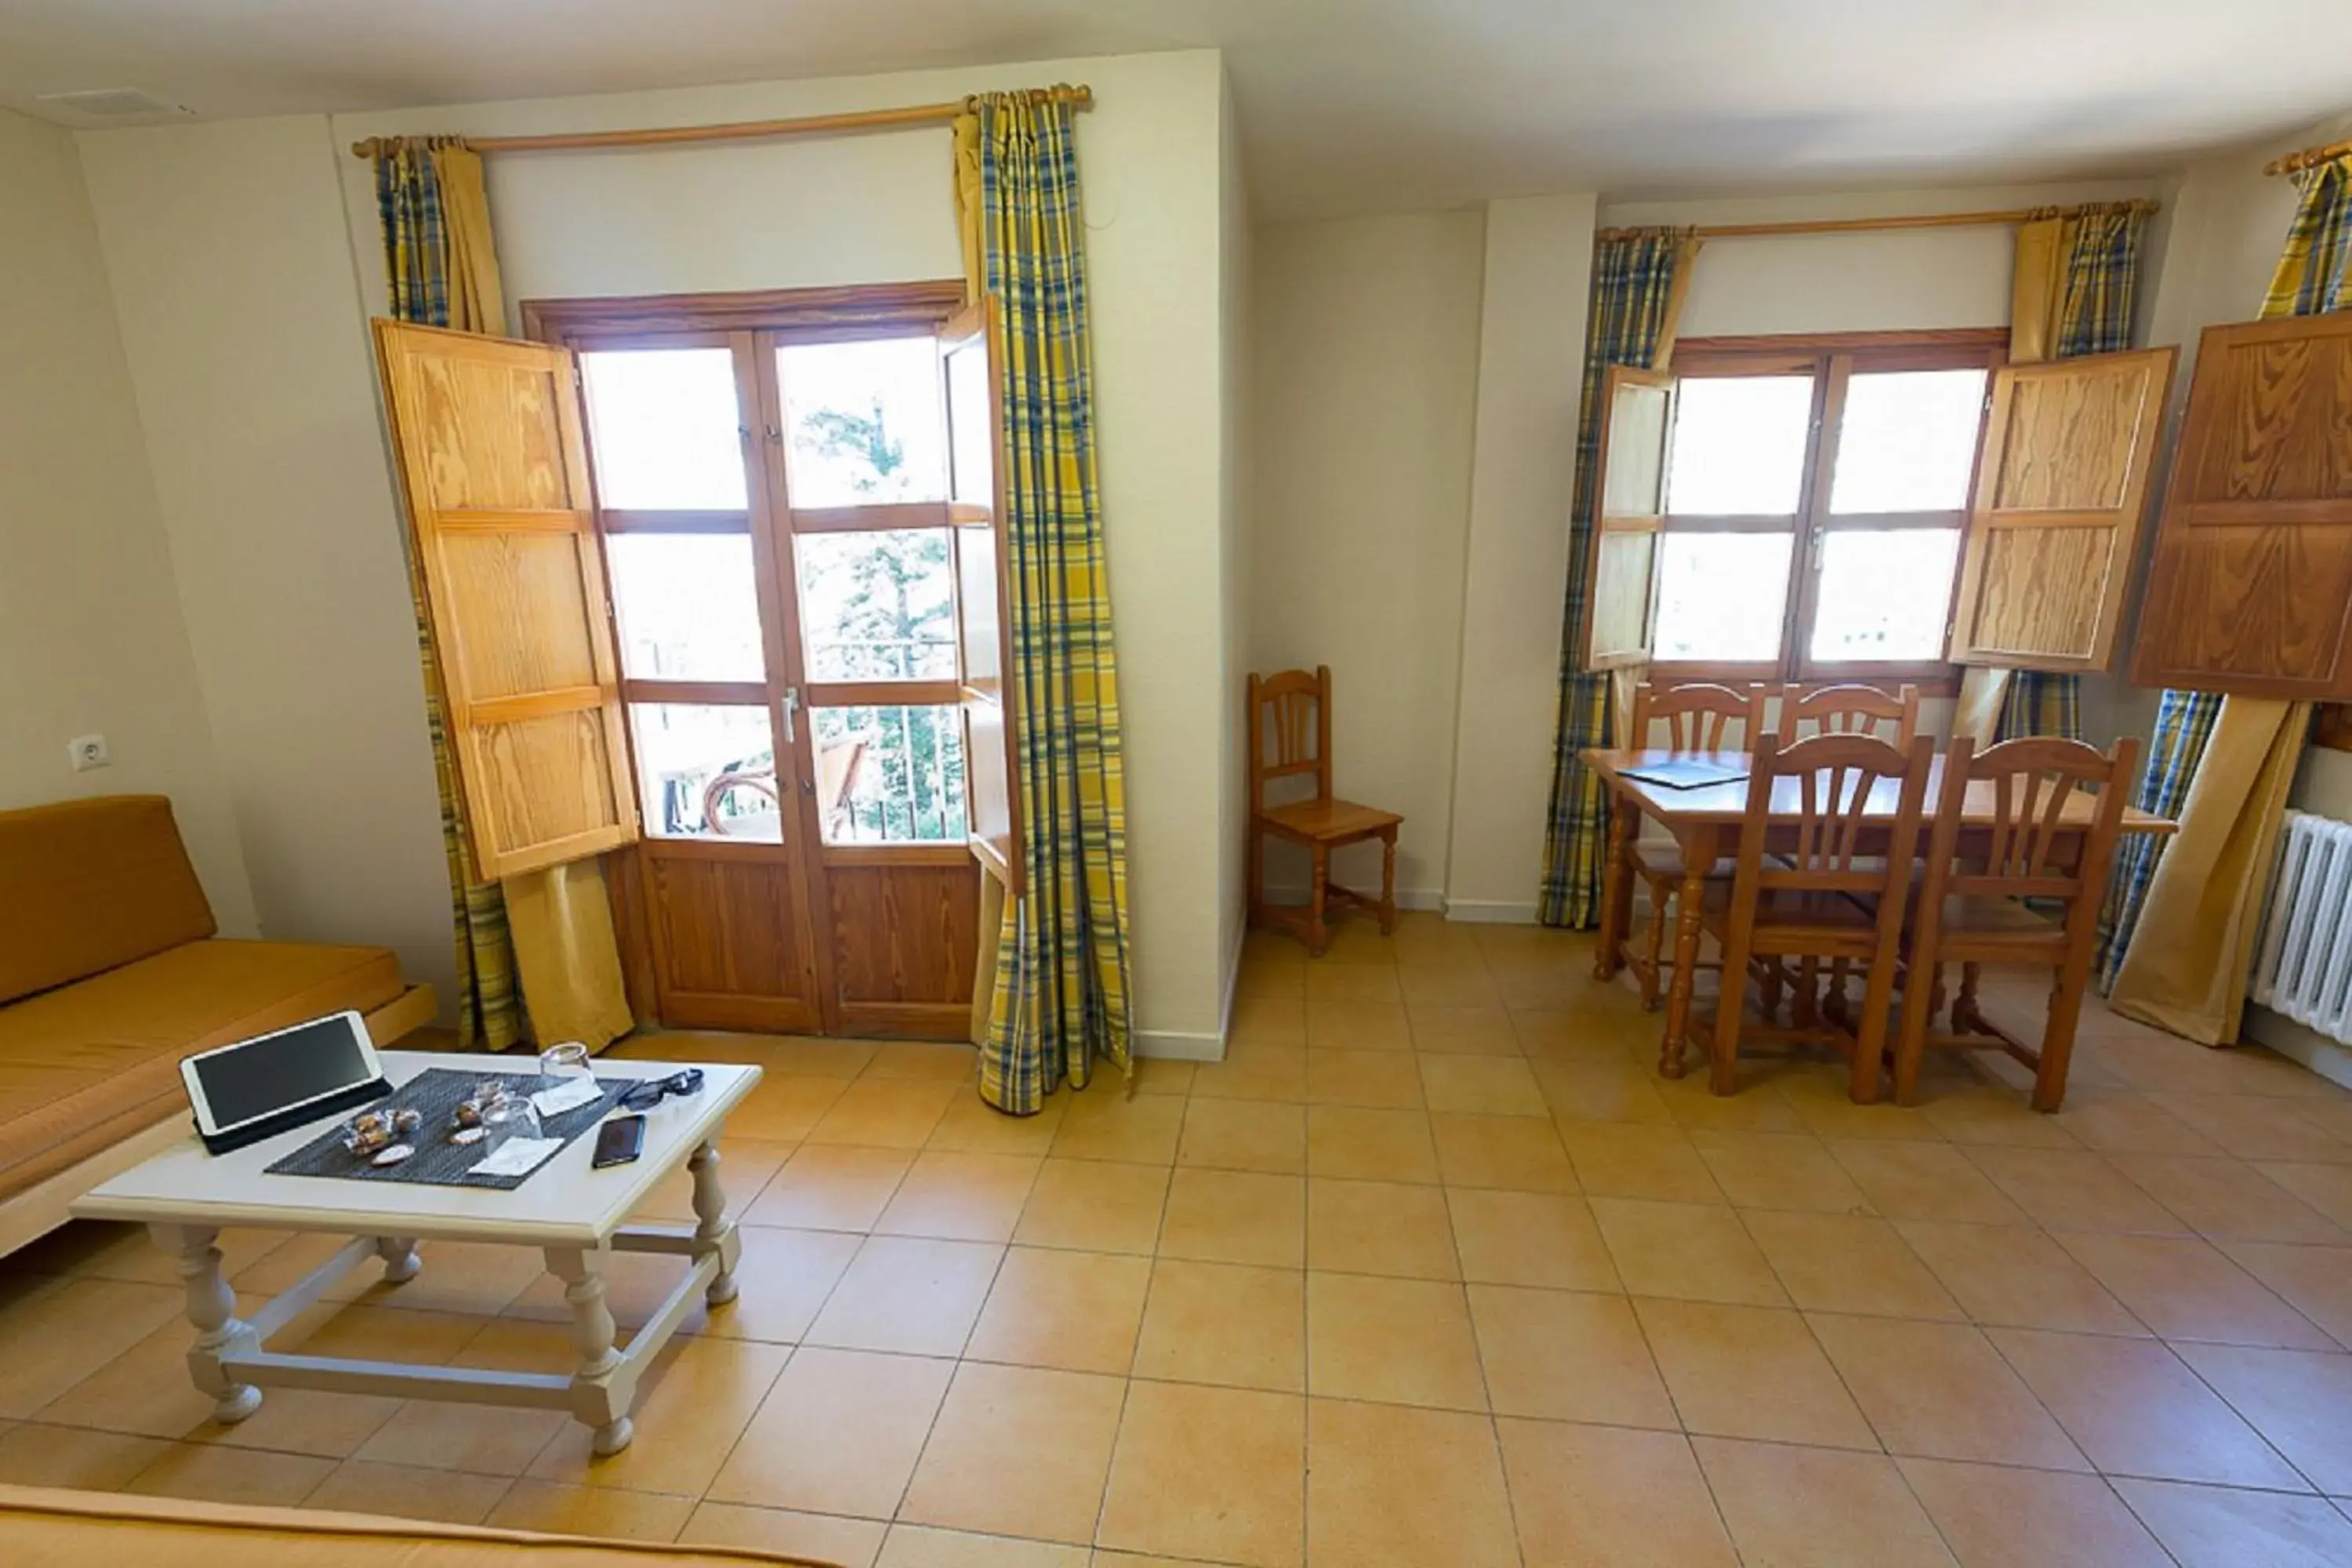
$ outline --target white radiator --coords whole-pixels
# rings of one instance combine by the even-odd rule
[[[2254,959],[2251,999],[2341,1042],[2352,1043],[2352,825],[2290,809],[2286,814],[2279,855]]]

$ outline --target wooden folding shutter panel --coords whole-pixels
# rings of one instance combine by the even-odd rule
[[[2002,367],[1994,374],[1966,535],[1948,656],[1955,662],[2056,671],[2104,670],[2110,666],[2178,351],[2165,348]]]
[[[950,516],[955,558],[961,702],[971,850],[1013,898],[1021,895],[1024,881],[1021,805],[1017,773],[1019,748],[1015,690],[1006,668],[1011,654],[1007,546],[1003,525],[1001,385],[997,345],[998,324],[993,300],[982,300],[941,327],[940,350],[949,428]]]
[[[440,671],[450,751],[468,809],[473,874],[483,882],[591,856],[637,838],[602,565],[597,547],[572,357],[562,349],[376,320],[373,325],[389,423],[426,596],[427,618]]]
[[[1674,383],[1670,374],[1619,365],[1607,370],[1585,612],[1585,669],[1594,671],[1645,662],[1652,657],[1666,470],[1674,413]]]
[[[2203,333],[2141,617],[2132,669],[2135,684],[2329,701],[2352,700],[2352,311],[2210,328]]]

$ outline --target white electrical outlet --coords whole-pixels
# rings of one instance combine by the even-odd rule
[[[69,761],[74,772],[88,771],[110,765],[111,758],[108,742],[103,734],[91,734],[74,738],[68,743]]]

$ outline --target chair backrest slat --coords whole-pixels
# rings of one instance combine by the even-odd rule
[[[1907,749],[1916,736],[1919,712],[1918,687],[1905,683],[1894,695],[1875,687],[1853,683],[1830,685],[1807,692],[1801,685],[1792,683],[1782,688],[1779,731],[1788,742],[1822,734],[1854,734],[1887,741],[1900,749]]]
[[[1328,667],[1318,666],[1315,670],[1296,669],[1249,677],[1247,700],[1249,789],[1252,815],[1264,809],[1265,783],[1277,778],[1313,775],[1316,784],[1315,800],[1331,799],[1330,727],[1331,675]]]
[[[1716,683],[1694,683],[1661,688],[1644,681],[1635,686],[1629,734],[1633,748],[1648,749],[1654,724],[1662,721],[1667,726],[1667,750],[1677,752],[1716,752],[1728,749],[1725,743],[1729,724],[1737,721],[1744,725],[1743,744],[1751,751],[1759,747],[1767,731],[1765,687],[1752,684],[1745,690]]]
[[[2067,902],[2066,925],[2094,921],[2137,756],[2137,742],[2126,737],[2106,754],[2083,742],[2043,736],[2004,742],[1979,752],[1966,740],[1957,741],[1948,758],[1930,852],[1927,885],[1941,896],[2050,899]],[[1970,786],[1982,787],[1990,797],[1991,816],[1973,836],[1964,831]]]
[[[1917,738],[1906,749],[1863,736],[1831,733],[1780,748],[1769,742],[1752,756],[1747,814],[1738,848],[1734,900],[1751,899],[1765,891],[1871,893],[1899,899],[1906,893],[1925,807],[1927,780],[1934,761],[1932,738]],[[1765,847],[1777,805],[1781,821],[1769,857]]]

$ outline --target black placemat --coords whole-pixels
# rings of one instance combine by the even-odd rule
[[[341,1142],[342,1117],[320,1137],[266,1168],[269,1173],[511,1190],[546,1168],[556,1156],[552,1152],[530,1173],[512,1176],[478,1174],[471,1169],[490,1152],[486,1141],[460,1146],[447,1142],[456,1108],[487,1080],[500,1083],[511,1096],[525,1097],[557,1081],[536,1075],[432,1068],[367,1109],[382,1112],[415,1108],[422,1118],[421,1125],[407,1138],[416,1153],[396,1165],[379,1167],[346,1150]],[[596,1124],[637,1079],[598,1079],[601,1098],[541,1121],[541,1136],[570,1142]]]

